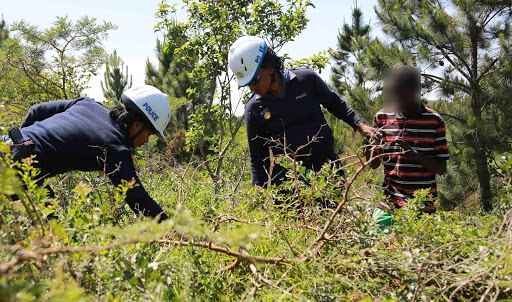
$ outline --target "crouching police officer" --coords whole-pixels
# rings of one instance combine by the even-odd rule
[[[327,123],[321,108],[322,106],[365,136],[369,136],[374,133],[375,129],[364,124],[351,107],[330,89],[317,73],[310,69],[302,69],[284,70],[283,61],[267,44],[264,39],[252,36],[246,36],[238,39],[232,46],[229,52],[229,64],[231,71],[236,75],[239,87],[249,86],[254,94],[245,107],[245,119],[250,155],[252,179],[254,185],[262,186],[269,181],[273,184],[280,185],[286,174],[286,169],[276,164],[270,170],[270,148],[273,155],[284,154],[282,145],[297,153],[306,168],[317,171],[326,163],[331,162],[339,163],[338,158],[333,149],[334,139],[333,133]],[[344,174],[338,166],[339,175]],[[315,141],[311,142],[315,136]]]
[[[141,212],[146,216],[159,218],[159,222],[168,218],[161,208],[144,189],[137,175],[133,160],[132,150],[146,144],[151,134],[156,134],[163,139],[165,129],[170,119],[171,111],[168,96],[152,86],[145,85],[127,90],[122,94],[122,104],[114,107],[109,110],[89,97],[43,103],[31,107],[21,125],[21,129],[10,127],[9,138],[4,137],[4,141],[11,145],[12,154],[16,161],[34,154],[37,161],[35,166],[40,169],[42,178],[51,177],[71,170],[88,171],[106,171],[113,184],[117,186],[124,180],[128,181],[135,180],[136,186],[127,191],[126,201],[135,213]]]

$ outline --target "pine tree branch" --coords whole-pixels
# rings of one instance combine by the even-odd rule
[[[437,83],[439,84],[440,82],[445,81],[450,84],[458,87],[463,90],[467,93],[471,93],[471,91],[470,87],[469,87],[464,84],[459,82],[455,82],[447,79],[448,78],[444,78],[430,74],[422,73],[422,76],[429,78],[433,80]]]
[[[439,110],[439,114],[443,115],[441,116],[446,116],[456,120],[464,124],[468,123],[467,122],[466,120],[460,117],[458,117],[454,115],[443,112],[440,112]]]
[[[48,93],[48,94],[58,98],[59,96],[56,95],[56,94],[44,87],[36,81],[35,80],[28,72],[26,69],[25,65],[22,64],[21,68],[22,68],[23,73],[28,77],[30,81],[40,88],[45,92]],[[15,68],[19,68],[20,67],[16,66],[9,61],[8,64]],[[52,83],[52,81],[48,81],[51,83]]]
[[[506,6],[504,6],[496,11],[491,17],[489,17],[490,15],[484,19],[484,21],[482,23],[482,28],[485,28],[495,17],[503,12],[508,6],[504,5]]]
[[[478,76],[477,81],[479,81],[484,77],[489,75],[501,69],[496,69],[491,71],[491,69],[500,59],[501,58],[496,58],[487,66],[486,67],[482,73]]]

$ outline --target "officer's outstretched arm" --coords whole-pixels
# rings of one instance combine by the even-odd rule
[[[21,124],[21,128],[30,126],[36,122],[44,120],[54,115],[66,110],[78,101],[85,99],[85,98],[77,98],[79,99],[67,100],[63,100],[46,102],[35,105],[30,108],[27,114]],[[87,98],[92,101],[92,99]]]
[[[339,119],[344,121],[353,128],[357,129],[358,126],[362,121],[357,115],[355,111],[337,94],[333,91],[317,73],[311,70],[313,80],[315,84],[315,92],[317,93],[318,99],[322,106]]]
[[[119,156],[111,159],[107,158],[108,166],[106,171],[115,171],[114,173],[110,173],[109,176],[114,185],[117,186],[121,184],[123,180],[130,181],[134,179],[136,183],[136,187],[128,190],[125,200],[133,211],[137,214],[141,211],[145,217],[159,217],[159,222],[168,219],[168,217],[163,210],[154,199],[151,198],[142,185],[133,165],[131,154],[128,150]]]

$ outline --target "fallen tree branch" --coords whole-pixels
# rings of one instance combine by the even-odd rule
[[[24,262],[28,260],[42,260],[44,255],[55,254],[61,254],[82,252],[95,253],[121,246],[127,244],[137,241],[133,239],[129,239],[127,240],[121,241],[102,246],[65,247],[54,247],[31,250],[27,250],[27,247],[19,245],[0,245],[0,250],[9,250],[15,252],[16,256],[10,261],[0,265],[0,278],[5,276],[11,272],[17,270],[22,264]]]
[[[222,253],[230,256],[235,257],[241,261],[248,262],[259,262],[278,265],[291,264],[295,262],[302,261],[306,261],[309,257],[304,256],[293,258],[272,257],[268,257],[253,255],[242,253],[225,248],[211,243],[205,242],[198,242],[184,241],[172,240],[165,239],[159,241],[160,243],[177,245],[178,246],[186,246],[193,245],[208,249],[213,251]]]
[[[256,277],[258,281],[277,289],[278,289],[284,293],[285,294],[297,300],[301,300],[300,298],[285,290],[280,288],[269,280],[262,276],[258,271],[255,265],[251,263],[250,265],[249,263],[249,267],[254,276]]]
[[[232,270],[238,267],[241,262],[239,258],[236,258],[234,262],[227,266],[223,268],[216,270],[217,275],[218,274],[224,271],[231,270]]]

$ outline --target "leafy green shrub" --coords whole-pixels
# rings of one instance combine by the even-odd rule
[[[7,154],[0,162],[0,225],[0,301],[51,300],[69,301],[88,300],[144,301],[189,300],[223,301],[234,300],[314,300],[327,301],[350,300],[486,300],[511,298],[512,230],[511,189],[504,184],[500,197],[502,206],[491,215],[471,215],[449,212],[418,216],[415,206],[426,196],[420,191],[410,207],[395,212],[396,222],[388,235],[374,234],[371,213],[380,196],[380,179],[362,165],[366,164],[357,156],[344,158],[347,190],[340,190],[333,170],[328,166],[318,173],[308,172],[290,157],[275,158],[282,164],[295,168],[310,185],[293,177],[284,185],[293,193],[285,196],[276,189],[250,188],[247,171],[241,172],[246,162],[239,152],[229,153],[222,183],[214,183],[198,164],[162,166],[162,158],[148,157],[141,172],[144,185],[166,210],[171,219],[161,224],[135,216],[123,202],[123,195],[131,184],[127,183],[114,189],[97,173],[78,173],[65,175],[49,182],[58,194],[56,199],[49,199],[45,189],[35,185],[37,170],[31,167],[30,161],[14,164],[4,143],[0,150]],[[333,201],[333,208],[318,207],[319,198]],[[17,173],[28,186],[22,191]],[[275,206],[275,199],[286,200],[283,205]],[[46,221],[50,214],[56,215],[58,219]],[[17,192],[19,200],[10,197]]]

